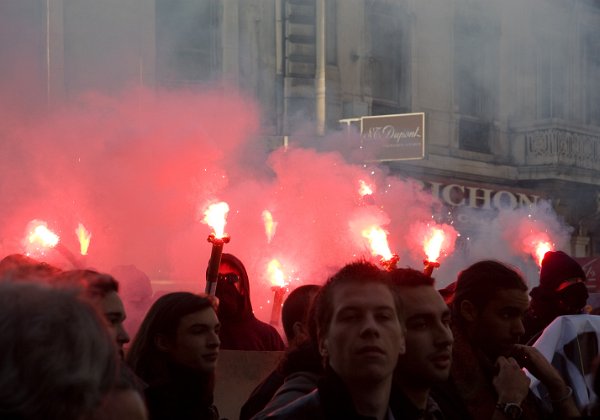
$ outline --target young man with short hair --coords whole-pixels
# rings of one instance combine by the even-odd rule
[[[124,345],[130,342],[130,337],[123,324],[126,318],[126,314],[124,306],[119,294],[119,284],[114,277],[108,274],[89,269],[78,269],[76,270],[66,271],[58,275],[53,282],[57,285],[69,286],[68,285],[81,287],[83,292],[83,296],[91,302],[93,306],[97,308],[99,312],[103,314],[109,326],[109,330],[118,348],[119,354],[123,359],[124,355]]]
[[[317,389],[269,415],[270,419],[349,419],[364,416],[380,420],[393,419],[389,405],[393,374],[399,356],[405,349],[403,328],[400,321],[401,305],[397,295],[381,270],[372,264],[362,261],[346,265],[327,281],[317,295],[314,302],[319,348],[325,364],[325,375],[319,382]]]
[[[409,268],[399,268],[391,271],[389,275],[402,301],[405,326],[406,352],[399,357],[394,377],[395,385],[391,400],[394,412],[405,420],[445,419],[436,402],[430,395],[432,385],[448,380],[451,365],[453,337],[450,325],[451,318],[450,311],[439,292],[434,287],[434,279],[420,271]]]

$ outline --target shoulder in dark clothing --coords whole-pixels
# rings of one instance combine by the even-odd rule
[[[446,420],[447,418],[442,412],[436,401],[430,396],[429,396],[426,409],[425,410],[417,408],[407,396],[398,389],[394,388],[390,398],[390,407],[395,418],[403,420]]]
[[[445,382],[435,385],[430,392],[431,397],[436,401],[446,420],[471,420],[472,418],[467,408],[456,389],[449,380]]]
[[[174,386],[166,384],[154,385],[148,386],[145,391],[145,397],[149,415],[149,420],[219,420],[218,410],[210,401],[202,398],[202,395],[196,389],[197,397],[195,398],[191,397],[191,390],[182,390],[181,387]]]
[[[283,383],[285,378],[276,367],[255,389],[254,389],[248,399],[241,408],[239,420],[248,420],[263,409]]]

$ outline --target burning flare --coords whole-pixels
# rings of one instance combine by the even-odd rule
[[[537,230],[529,226],[528,233],[524,235],[520,247],[520,252],[522,252],[531,255],[532,257],[540,267],[544,256],[546,252],[554,250],[554,245],[549,236],[545,231]]]
[[[279,320],[281,317],[281,312],[283,303],[283,299],[286,292],[287,283],[285,280],[285,276],[281,265],[277,259],[273,259],[268,263],[267,270],[267,275],[270,280],[274,294],[273,304],[271,314],[270,324],[275,326],[279,325]]]
[[[538,265],[541,267],[542,261],[546,253],[550,251],[553,251],[553,247],[551,243],[549,242],[541,242],[537,244],[535,251],[536,256]]]
[[[368,240],[371,248],[371,253],[375,256],[381,256],[385,260],[391,260],[394,256],[389,247],[387,239],[387,232],[378,226],[373,226],[363,230],[361,235]]]
[[[425,263],[437,263],[441,258],[450,254],[454,251],[456,240],[458,236],[458,232],[451,226],[447,224],[438,224],[434,222],[419,222],[411,224],[406,242],[410,247],[411,253],[415,255],[426,255]]]
[[[423,248],[427,258],[428,262],[435,262],[439,259],[445,239],[445,235],[443,230],[438,228],[433,227],[430,231],[426,236],[423,243]]]
[[[28,233],[25,245],[27,254],[37,251],[43,253],[45,249],[54,248],[59,243],[60,237],[48,228],[46,222],[38,220],[32,220],[28,225],[27,229]]]
[[[264,223],[266,236],[267,236],[268,243],[270,243],[275,233],[276,229],[278,223],[274,221],[271,212],[268,210],[264,210],[262,213],[262,218]]]
[[[273,287],[285,287],[286,285],[285,279],[285,275],[282,269],[282,265],[280,263],[277,259],[273,259],[268,263],[267,270],[267,275]]]
[[[80,246],[80,255],[87,255],[88,250],[90,243],[91,237],[91,233],[86,229],[82,223],[79,223],[77,228],[75,232],[78,238]]]
[[[545,254],[549,251],[553,251],[554,247],[552,243],[548,240],[546,235],[542,234],[540,237],[534,238],[530,238],[531,242],[529,246],[525,246],[530,250],[526,252],[530,253],[540,268]]]
[[[57,234],[48,229],[48,225],[46,222],[39,220],[32,220],[28,226],[29,234],[27,235],[27,239],[30,244],[40,246],[46,248],[53,248],[57,245],[60,238]]]
[[[361,197],[363,197],[367,195],[372,195],[374,191],[372,187],[363,180],[359,180],[359,193]]]
[[[203,222],[209,225],[213,229],[215,238],[222,239],[225,235],[224,229],[226,224],[226,217],[229,211],[229,205],[225,202],[219,202],[209,205],[208,207],[204,212],[205,218],[204,216]]]

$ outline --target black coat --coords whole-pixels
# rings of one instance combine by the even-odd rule
[[[213,391],[214,377],[207,375],[201,375],[186,369],[171,367],[170,376],[168,380],[150,384],[145,391],[145,396],[150,420],[219,420],[219,415],[217,410],[213,403]]]

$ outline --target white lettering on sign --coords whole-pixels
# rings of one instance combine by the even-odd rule
[[[420,139],[421,137],[420,126],[413,130],[399,129],[392,125],[386,125],[384,126],[372,127],[368,129],[365,137],[372,139],[379,138],[384,138],[393,140],[397,143],[399,143],[404,139]]]
[[[446,204],[453,207],[461,207],[461,206],[486,210],[513,209],[520,207],[531,206],[536,206],[541,197],[537,195],[528,194],[506,190],[496,190],[488,188],[469,186],[465,186],[458,184],[445,184],[438,182],[424,182],[418,181],[425,189],[429,189],[434,196],[440,199]]]

